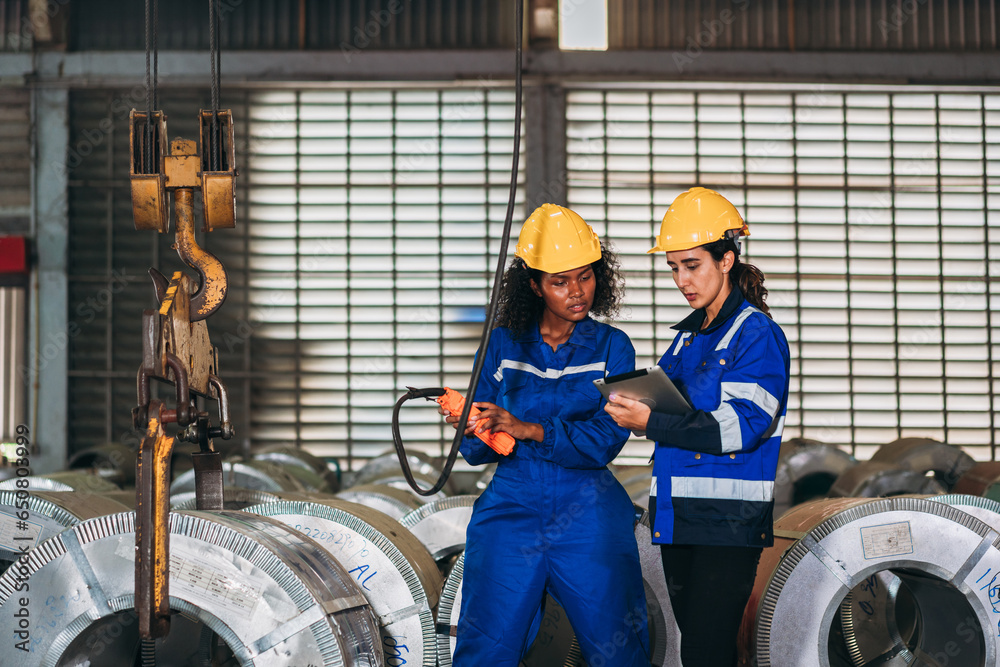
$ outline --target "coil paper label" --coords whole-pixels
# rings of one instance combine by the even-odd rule
[[[169,576],[170,593],[182,591],[195,600],[225,608],[246,618],[250,618],[253,611],[261,596],[262,587],[235,570],[228,572],[219,567],[205,561],[196,562],[177,553],[183,550],[180,545],[171,545]],[[121,557],[135,560],[135,543],[128,539],[122,539],[117,546],[115,553]]]
[[[860,528],[863,550],[865,559],[873,559],[910,554],[913,553],[913,546],[910,522],[901,522]]]
[[[42,530],[42,525],[34,521],[20,520],[15,516],[6,512],[0,511],[0,547],[14,552],[21,552],[23,548],[30,549],[35,547],[39,540],[39,536]]]
[[[208,566],[190,562],[171,553],[169,573],[171,590],[187,591],[192,597],[214,605],[220,605],[245,617],[249,618],[261,595],[261,589],[246,581],[241,581],[226,573]]]

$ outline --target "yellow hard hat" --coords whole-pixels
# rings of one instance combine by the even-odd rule
[[[576,212],[562,206],[546,203],[535,209],[522,226],[515,253],[531,268],[548,273],[558,273],[590,264],[600,259],[602,255],[599,236]]]
[[[646,253],[666,251],[670,252],[690,249],[728,237],[733,238],[750,235],[748,227],[734,205],[716,191],[701,187],[694,187],[676,197],[664,215],[656,245]]]

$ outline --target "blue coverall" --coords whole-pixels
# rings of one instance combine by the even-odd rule
[[[547,592],[565,609],[588,664],[637,667],[649,665],[646,605],[634,528],[633,502],[607,468],[629,437],[629,430],[619,427],[603,409],[604,402],[592,380],[634,370],[635,351],[626,333],[587,318],[577,324],[568,341],[554,350],[543,340],[537,326],[515,339],[506,327],[493,331],[475,400],[495,403],[522,421],[543,425],[543,442],[520,440],[511,454],[503,458],[476,437],[465,437],[460,451],[471,465],[499,462],[494,478],[475,504],[467,535],[461,612],[453,663],[456,667],[517,666],[529,640],[529,628]]]

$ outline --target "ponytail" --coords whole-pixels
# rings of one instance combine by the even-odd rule
[[[765,302],[769,290],[764,286],[764,276],[760,269],[751,264],[741,262],[737,256],[730,273],[731,279],[739,288],[748,302],[770,317],[769,309]]]
[[[732,283],[739,288],[748,302],[770,317],[769,307],[764,303],[769,291],[764,286],[764,273],[754,265],[741,262],[739,258],[739,254],[734,242],[726,239],[721,239],[704,246],[715,262],[721,262],[727,252],[734,252],[735,258],[730,274]]]

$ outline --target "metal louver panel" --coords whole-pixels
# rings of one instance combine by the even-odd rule
[[[220,43],[223,50],[330,50],[346,57],[365,49],[480,49],[513,47],[514,37],[508,4],[473,0],[310,0],[291,2],[280,0],[235,0],[222,3],[220,11]],[[72,42],[74,50],[143,50],[144,18],[142,3],[100,0],[73,0]],[[165,50],[207,49],[209,45],[206,4],[198,0],[176,0],[160,8],[158,37],[159,48]]]
[[[392,445],[389,424],[392,405],[405,386],[465,385],[478,339],[508,195],[512,139],[513,92],[479,88],[260,92],[250,94],[252,152],[244,175],[251,191],[244,204],[249,220],[252,306],[267,314],[251,338],[255,372],[268,376],[267,384],[255,385],[251,426],[255,440],[306,443],[316,455],[371,458]],[[436,410],[404,410],[404,438],[436,455],[446,434]]]
[[[770,0],[612,0],[607,4],[610,49],[675,49],[695,58],[702,50],[865,51],[988,51],[997,49],[998,15],[996,0],[891,0],[879,2],[868,0],[817,0],[806,2]]]
[[[967,448],[976,458],[996,458],[1000,324],[993,313],[998,308],[997,251],[1000,234],[1000,156],[995,149],[1000,116],[1000,93],[988,90],[834,88],[826,86],[672,85],[669,90],[637,85],[573,90],[568,97],[569,204],[617,243],[628,275],[630,319],[622,324],[635,343],[641,364],[655,362],[675,334],[669,327],[689,312],[674,287],[663,258],[645,255],[664,211],[676,195],[696,183],[723,191],[745,214],[753,233],[746,245],[749,260],[765,271],[773,314],[789,338],[793,358],[791,392],[785,434],[856,445],[856,454],[865,459],[878,445],[907,435],[931,437]],[[646,442],[627,446],[626,453],[648,457]]]
[[[0,87],[0,233],[17,233],[24,234],[29,231],[31,192],[31,113],[30,89]]]

